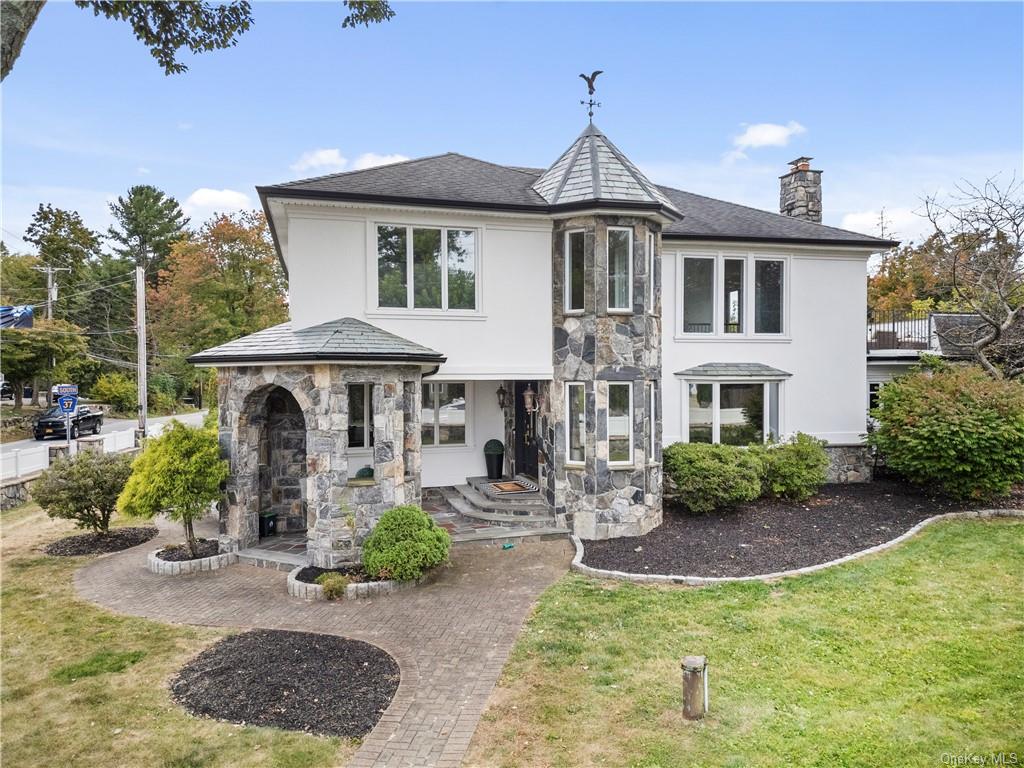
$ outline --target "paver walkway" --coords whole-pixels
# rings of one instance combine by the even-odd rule
[[[342,635],[373,643],[393,655],[401,668],[401,682],[395,697],[375,729],[367,736],[350,764],[354,768],[373,766],[428,766],[453,768],[461,763],[477,724],[526,615],[538,595],[568,570],[572,544],[567,540],[530,542],[508,550],[477,544],[455,544],[451,563],[432,583],[372,600],[309,603],[287,596],[284,572],[239,565],[218,571],[172,577],[152,575],[145,568],[145,555],[161,543],[178,540],[177,530],[161,527],[161,536],[145,545],[99,559],[79,570],[74,582],[81,597],[116,611],[163,621],[212,626],[253,627],[316,631]]]

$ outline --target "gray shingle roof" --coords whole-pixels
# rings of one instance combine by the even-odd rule
[[[440,353],[354,318],[349,317],[294,331],[287,322],[203,351],[189,357],[188,362],[195,364],[213,363],[238,364],[260,361],[314,360],[318,361],[345,360],[441,364],[447,359]]]
[[[710,362],[676,372],[676,376],[687,378],[698,377],[737,378],[786,378],[791,376],[792,374],[764,364],[756,363],[734,363]]]

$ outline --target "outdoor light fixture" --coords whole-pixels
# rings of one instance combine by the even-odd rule
[[[500,383],[495,395],[497,395],[499,408],[503,410],[505,409],[507,404],[506,400],[507,392],[503,386]]]
[[[527,413],[533,413],[536,409],[536,405],[535,400],[536,394],[532,388],[532,385],[528,384],[526,389],[523,393],[524,408]]]

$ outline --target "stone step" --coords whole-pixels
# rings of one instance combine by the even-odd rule
[[[308,557],[304,554],[297,554],[264,550],[257,548],[246,548],[238,551],[238,563],[247,565],[283,571],[290,571],[299,566],[308,565]]]
[[[489,480],[485,477],[469,477],[466,483],[478,493],[493,502],[504,504],[513,504],[523,507],[539,507],[547,509],[548,505],[546,499],[538,492],[515,494],[501,494],[494,491],[491,486],[494,481]]]
[[[512,496],[500,498],[494,498],[486,496],[477,489],[469,485],[455,486],[455,490],[468,501],[482,511],[518,517],[531,515],[550,516],[550,508],[545,501],[536,502]]]
[[[442,491],[446,502],[459,513],[469,518],[490,523],[495,526],[506,527],[538,528],[553,527],[555,523],[553,515],[546,513],[542,514],[536,511],[522,514],[512,514],[508,512],[497,512],[484,507],[480,507],[464,494],[468,491],[471,495],[473,490],[464,486],[456,488],[447,488]]]
[[[571,532],[567,529],[552,526],[536,528],[492,528],[480,529],[470,533],[456,534],[452,536],[453,543],[491,543],[495,544],[514,543],[527,543],[535,541],[544,541],[568,537]]]

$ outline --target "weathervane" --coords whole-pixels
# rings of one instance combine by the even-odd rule
[[[598,76],[604,72],[601,70],[596,70],[589,76],[582,73],[578,76],[587,82],[589,99],[580,101],[580,104],[588,107],[588,116],[591,123],[593,122],[594,108],[603,106],[592,98],[595,93],[595,81]]]

